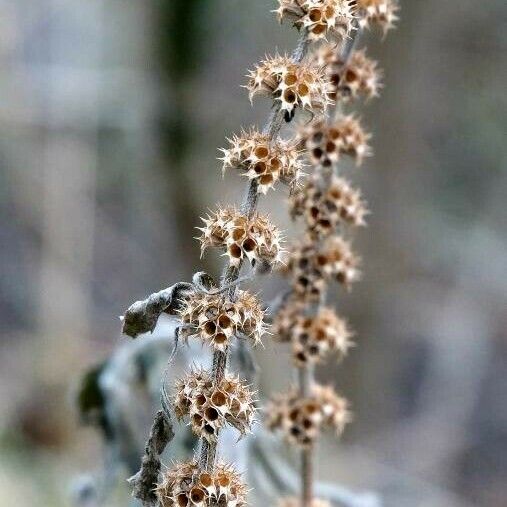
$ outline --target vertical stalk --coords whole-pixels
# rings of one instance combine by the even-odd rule
[[[301,449],[301,467],[300,471],[301,479],[301,488],[300,499],[301,507],[311,507],[313,500],[314,468],[314,461],[315,451],[314,444]],[[301,397],[307,397],[311,395],[311,390],[314,380],[314,369],[313,365],[306,364],[298,369],[298,388]],[[341,59],[344,65],[346,65],[357,43],[360,33],[360,29],[356,25],[356,29],[350,37],[346,39],[341,49]],[[323,189],[328,186],[333,172],[324,170],[320,174],[320,183]],[[325,291],[321,296],[320,301],[310,310],[316,315],[324,305],[326,298]],[[341,104],[335,104],[334,116],[341,114]]]
[[[216,442],[209,442],[205,439],[201,439],[201,446],[199,462],[202,469],[212,471],[214,467],[219,439],[218,434]],[[283,122],[283,114],[279,103],[276,103],[264,128],[263,132],[269,137],[270,141],[274,140],[278,135],[281,129]],[[255,213],[257,206],[259,197],[256,181],[251,181],[248,185],[244,199],[241,205],[241,210],[244,215],[250,217]],[[212,376],[214,383],[222,379],[226,371],[229,352],[228,348],[224,351],[214,351],[212,361]],[[225,267],[221,282],[221,288],[234,283],[238,279],[242,265],[236,267],[229,264]],[[309,43],[308,43],[306,31],[301,36],[297,46],[293,53],[292,58],[296,64],[301,62],[307,53]],[[234,286],[228,290],[228,296],[232,299],[235,297],[236,287]]]

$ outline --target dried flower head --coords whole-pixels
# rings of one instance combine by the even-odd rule
[[[333,175],[325,186],[317,179],[309,178],[304,186],[293,193],[290,198],[291,213],[293,217],[300,216],[304,217],[309,231],[316,236],[325,236],[333,233],[340,224],[345,224],[355,226],[364,226],[367,210],[360,191],[352,187],[347,180]]]
[[[331,126],[322,120],[313,123],[308,126],[303,128],[300,134],[301,140],[305,143],[311,163],[316,166],[325,167],[330,167],[339,161],[341,155],[347,155],[353,158],[358,166],[362,164],[364,158],[371,155],[371,149],[368,143],[371,136],[364,131],[359,121],[352,115],[340,117]]]
[[[382,75],[382,71],[378,69],[376,61],[367,57],[365,49],[353,51],[347,62],[343,61],[340,54],[334,46],[327,44],[320,47],[318,53],[318,58],[319,64],[325,66],[327,74],[332,85],[332,92],[331,96],[333,100],[341,100],[356,99],[360,97],[364,97],[368,100],[379,96],[379,92],[382,87],[381,81]]]
[[[243,435],[250,431],[252,425],[255,410],[253,396],[246,385],[240,381],[238,377],[231,374],[227,374],[217,382],[214,382],[209,372],[203,371],[196,371],[187,373],[186,377],[177,381],[174,399],[174,411],[179,420],[186,416],[190,418],[190,424],[195,434],[210,441],[216,440],[218,431],[227,424],[233,426]]]
[[[246,259],[253,265],[259,263],[271,267],[280,262],[282,250],[281,245],[281,234],[275,225],[265,216],[255,213],[250,219],[232,207],[222,208],[203,219],[205,226],[199,229],[202,233],[199,239],[201,243],[201,253],[209,247],[217,247],[225,249],[226,254],[229,258],[230,264],[237,267]]]
[[[251,100],[257,95],[265,94],[273,96],[275,100],[280,101],[282,110],[291,114],[297,106],[313,112],[323,111],[332,101],[329,96],[331,85],[326,76],[325,69],[306,63],[296,63],[290,58],[286,56],[267,57],[267,58],[259,64],[248,75],[249,80],[246,86]]]
[[[230,343],[233,336],[244,335],[255,344],[259,343],[262,335],[265,331],[265,326],[263,321],[264,313],[256,297],[246,291],[237,291],[236,300],[231,302],[225,294],[210,294],[198,292],[192,294],[186,301],[180,313],[182,323],[181,334],[184,338],[196,336],[210,345],[216,350],[225,350]]]
[[[330,36],[341,40],[349,36],[353,29],[354,11],[351,0],[278,0],[279,4],[279,8],[275,11],[278,15],[280,22],[286,19],[294,22],[294,25],[299,29],[307,29],[309,40],[315,40],[324,39]]]
[[[230,168],[235,168],[239,170],[250,179],[257,182],[259,192],[265,194],[279,180],[292,186],[297,183],[303,165],[300,157],[300,153],[295,142],[280,140],[270,141],[269,136],[261,134],[255,128],[229,139],[230,148],[220,150],[224,153],[223,162],[223,170]]]
[[[293,391],[275,397],[271,403],[266,407],[267,426],[274,431],[278,430],[282,432],[289,443],[306,447],[312,446],[323,428],[333,428],[337,435],[341,435],[347,422],[351,421],[347,401],[336,394],[332,387],[313,385],[311,395],[303,399],[298,391]]]
[[[329,280],[335,279],[348,289],[352,283],[358,280],[360,275],[358,268],[359,259],[353,252],[349,242],[338,236],[331,236],[322,245],[316,245],[310,240],[294,247],[290,252],[285,270],[291,278],[294,291],[301,297],[307,300],[318,300],[323,292]]]
[[[396,12],[400,9],[396,0],[357,0],[357,11],[359,15],[359,25],[363,28],[368,28],[372,25],[379,26],[385,35],[390,29],[394,28],[394,24],[399,19]]]
[[[212,472],[206,472],[201,470],[196,462],[179,463],[164,473],[157,487],[156,492],[161,507],[190,507],[194,506],[207,507],[218,505],[226,507],[246,507],[246,499],[247,489],[240,476],[230,465],[218,464]]]
[[[279,500],[278,507],[301,507],[301,499],[296,497],[287,497]],[[310,503],[309,507],[331,507],[331,503],[323,499],[313,498]]]
[[[324,361],[328,356],[334,354],[341,360],[347,353],[352,344],[350,339],[352,335],[345,321],[337,316],[331,308],[321,308],[315,316],[307,317],[299,311],[292,311],[286,307],[277,314],[273,326],[279,333],[275,337],[282,341],[291,342],[293,358],[297,366],[303,366],[309,363],[316,363]]]

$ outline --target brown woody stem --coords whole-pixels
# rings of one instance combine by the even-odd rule
[[[218,439],[219,435],[214,443],[201,438],[200,464],[201,468],[209,471],[213,470],[217,451]],[[241,210],[245,216],[250,217],[256,212],[259,196],[256,180],[252,180],[248,185],[245,197],[241,206]],[[278,102],[273,108],[270,117],[262,131],[272,140],[278,136],[283,123],[283,113]],[[213,382],[215,383],[222,379],[226,373],[229,351],[227,348],[225,351],[216,351],[213,353],[212,366],[212,374]],[[236,281],[240,276],[241,264],[236,267],[229,265],[225,267],[221,282],[221,288]],[[301,62],[306,54],[308,47],[306,32],[301,36],[297,46],[292,55],[292,59],[297,63]],[[234,286],[229,289],[228,294],[230,299],[234,299],[238,286]]]

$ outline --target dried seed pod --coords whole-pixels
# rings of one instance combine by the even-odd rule
[[[238,377],[228,373],[220,380],[214,383],[209,372],[202,371],[192,371],[183,378],[177,381],[175,390],[174,403],[175,414],[180,419],[189,416],[191,426],[195,434],[210,441],[215,441],[219,430],[224,427],[227,423],[234,427],[243,435],[249,432],[253,423],[255,408],[252,394],[246,385],[240,381]]]
[[[360,275],[358,267],[360,260],[353,252],[350,243],[338,236],[334,236],[327,239],[322,246],[319,252],[317,263],[322,266],[325,273],[329,278],[334,278],[348,289],[350,288],[351,284],[359,279]]]
[[[279,500],[277,507],[301,507],[301,499],[297,497],[287,497]],[[313,498],[309,506],[310,507],[331,507],[330,502],[322,499]]]
[[[347,353],[352,344],[350,339],[352,335],[345,321],[337,316],[331,308],[321,308],[315,316],[307,317],[298,310],[294,311],[284,308],[275,318],[272,328],[281,334],[275,335],[281,341],[290,341],[292,345],[292,352],[294,360],[297,366],[304,366],[310,363],[315,364],[323,361],[329,356],[334,354],[341,360]]]
[[[325,236],[333,233],[340,224],[356,226],[366,226],[364,218],[367,213],[366,206],[359,190],[353,188],[347,180],[333,175],[328,183],[324,186],[317,178],[309,178],[304,186],[300,188],[291,195],[290,200],[292,217],[303,216],[308,229],[313,236]]]
[[[301,299],[296,297],[290,297],[278,310],[273,319],[271,330],[274,339],[279,342],[284,343],[290,343],[292,339],[292,334],[294,327],[300,316],[303,316],[306,308],[305,302]]]
[[[329,280],[335,279],[347,288],[354,282],[358,280],[360,274],[358,269],[359,259],[352,251],[349,243],[342,238],[333,236],[329,238],[321,245],[315,245],[313,241],[308,240],[292,249],[289,254],[287,264],[284,268],[284,272],[291,278],[294,291],[301,297],[310,301],[319,299]]]
[[[276,100],[280,101],[282,110],[292,114],[295,107],[299,106],[312,112],[321,112],[332,102],[329,96],[331,85],[326,76],[325,69],[306,63],[295,63],[288,56],[268,57],[248,73],[249,80],[246,87],[249,91],[250,100],[259,94],[270,95]]]
[[[340,159],[341,155],[347,155],[353,158],[358,166],[362,164],[364,158],[371,155],[371,149],[368,143],[371,136],[364,131],[358,119],[351,115],[342,117],[330,125],[321,120],[313,123],[302,129],[299,135],[306,147],[310,161],[314,166],[327,168],[337,163]]]
[[[156,490],[157,497],[161,507],[190,507],[194,506],[207,507],[218,505],[225,507],[246,507],[246,499],[247,489],[240,476],[231,466],[219,463],[212,472],[206,472],[201,470],[196,462],[179,463],[163,473]]]
[[[253,265],[260,262],[263,266],[272,267],[280,262],[282,250],[280,243],[281,235],[279,231],[266,216],[256,213],[250,218],[246,217],[237,210],[231,207],[219,209],[203,220],[205,226],[199,229],[202,233],[199,239],[201,243],[201,253],[209,247],[219,247],[224,248],[232,266],[238,267],[246,258]]]
[[[257,298],[246,291],[237,291],[237,296],[234,302],[229,300],[225,294],[211,294],[196,292],[189,297],[180,312],[180,317],[182,322],[181,333],[182,337],[186,339],[196,336],[208,343],[216,350],[225,350],[230,343],[233,336],[244,335],[255,344],[259,343],[262,335],[265,331],[265,326],[263,321],[264,313]]]
[[[318,53],[318,61],[320,65],[325,66],[328,77],[332,85],[332,92],[331,96],[333,100],[343,100],[356,99],[360,97],[364,97],[368,100],[379,96],[379,92],[382,87],[381,81],[382,75],[382,71],[378,69],[376,61],[367,57],[365,49],[353,51],[346,63],[343,61],[340,53],[335,46],[327,44],[320,47]]]
[[[231,148],[221,150],[224,155],[222,159],[224,171],[229,168],[236,168],[251,180],[256,180],[259,193],[265,194],[279,180],[292,186],[296,185],[301,173],[303,165],[296,142],[279,140],[271,141],[268,136],[259,133],[255,128],[228,139]]]
[[[275,11],[278,15],[280,22],[286,19],[292,21],[298,29],[307,29],[309,40],[315,40],[324,39],[331,37],[342,40],[348,36],[354,29],[353,23],[354,19],[353,0],[278,0],[279,4],[279,8]]]
[[[393,28],[395,23],[398,19],[397,12],[399,8],[397,0],[356,0],[357,10],[359,17],[359,24],[361,28],[368,28],[373,25],[379,26],[385,36],[388,31]]]
[[[338,436],[342,434],[345,425],[350,419],[347,401],[336,394],[332,388],[314,385],[310,396],[302,398],[299,392],[294,390],[288,393],[274,397],[273,401],[266,407],[267,426],[274,431],[281,431],[289,443],[304,447],[308,447],[314,444],[322,429],[333,428]]]
[[[313,395],[319,402],[325,423],[328,427],[333,427],[338,437],[342,434],[347,423],[351,422],[352,416],[348,408],[348,403],[346,399],[336,394],[335,390],[330,386],[324,386],[316,384],[312,387]]]

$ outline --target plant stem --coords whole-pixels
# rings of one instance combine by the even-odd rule
[[[301,507],[311,507],[313,499],[314,467],[314,444],[301,450]],[[313,365],[306,364],[298,369],[298,388],[301,397],[306,397],[311,395],[311,390],[314,379],[314,370]],[[343,65],[346,65],[357,43],[360,33],[359,26],[350,38],[346,39],[342,47],[341,58]],[[324,189],[329,185],[332,171],[323,171],[321,174],[320,186]],[[323,292],[319,302],[311,310],[316,315],[325,304],[326,297],[326,293]],[[335,104],[335,114],[341,114],[341,104]]]
[[[215,442],[209,442],[205,439],[201,439],[200,462],[200,467],[205,470],[212,471],[214,467],[219,437],[217,433],[217,438]],[[266,124],[263,129],[263,133],[268,136],[270,141],[274,140],[278,135],[281,129],[283,122],[283,114],[280,103],[276,103]],[[252,180],[249,184],[243,201],[241,205],[241,209],[242,213],[250,218],[255,213],[259,199],[258,186],[256,181]],[[212,361],[212,378],[214,385],[225,376],[228,361],[229,349],[227,348],[223,351],[214,351]],[[227,265],[224,270],[221,281],[221,288],[236,281],[239,277],[242,263],[238,266]],[[305,31],[301,36],[297,46],[293,53],[292,58],[295,63],[300,63],[306,55],[309,45]],[[235,296],[237,287],[233,285],[228,292],[229,297],[232,301]]]
[[[313,468],[314,448],[312,443],[310,446],[301,450],[301,507],[311,507],[313,496]],[[313,366],[308,364],[298,369],[298,386],[301,397],[306,397],[310,395],[313,382],[314,371]]]

